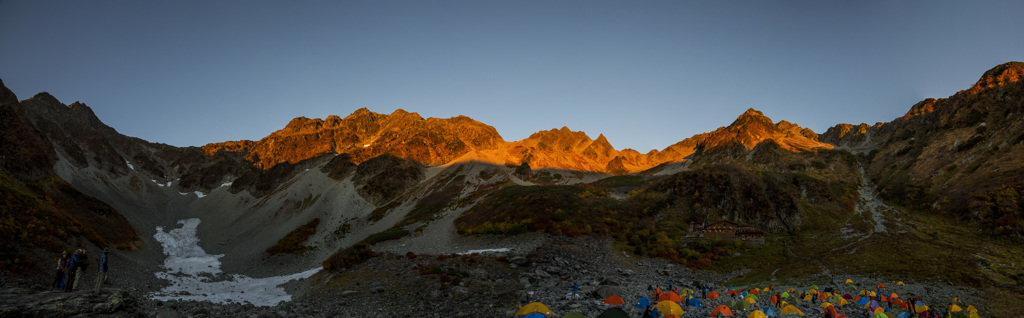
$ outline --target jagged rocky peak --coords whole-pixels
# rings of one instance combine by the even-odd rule
[[[0,106],[11,104],[15,104],[18,103],[17,96],[9,89],[3,84],[2,79],[0,79]]]
[[[1024,62],[1018,62],[1014,61],[1001,64],[985,72],[972,88],[972,90],[982,89],[1005,85],[1011,83],[1021,81],[1024,77]]]
[[[766,116],[760,111],[758,111],[752,108],[749,108],[734,121],[729,127],[736,127],[745,126],[753,124],[761,124],[775,126],[771,119]]]

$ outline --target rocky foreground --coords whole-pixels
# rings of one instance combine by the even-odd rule
[[[544,303],[560,317],[570,312],[580,312],[591,318],[613,306],[601,302],[610,295],[620,295],[627,303],[621,307],[632,316],[640,317],[642,311],[632,306],[640,297],[650,296],[649,286],[667,287],[670,279],[677,288],[693,287],[697,284],[713,285],[720,291],[728,286],[724,282],[743,273],[715,274],[668,263],[663,260],[616,254],[605,241],[590,239],[553,238],[536,249],[522,254],[480,255],[423,255],[386,253],[344,272],[321,273],[286,286],[294,300],[271,307],[260,307],[249,304],[217,304],[209,302],[175,301],[156,301],[148,299],[148,292],[118,288],[106,288],[100,292],[82,291],[67,293],[8,287],[0,290],[0,317],[66,317],[87,316],[110,317],[387,317],[399,315],[414,315],[418,317],[511,317],[527,299]],[[921,298],[933,308],[948,308],[953,298],[958,298],[961,306],[973,305],[979,309],[982,317],[988,317],[983,295],[977,290],[954,286],[908,282],[907,286],[896,286],[892,278],[850,277],[812,277],[805,282],[788,282],[775,285],[776,289],[805,289],[813,284],[823,289],[831,287],[856,295],[843,281],[848,278],[857,282],[858,289],[878,290],[873,286],[881,282],[891,286],[885,292]],[[687,316],[708,316],[714,307],[734,298],[728,296],[718,300],[703,300],[703,308],[683,307]],[[820,316],[823,311],[818,302],[793,303],[808,316]],[[852,317],[861,317],[865,311],[858,306],[848,305],[836,308]],[[567,298],[573,284],[580,285],[578,298]],[[756,309],[768,305],[766,295],[755,304]],[[736,286],[732,287],[768,287],[768,282],[762,286]],[[737,312],[745,317],[749,312]]]

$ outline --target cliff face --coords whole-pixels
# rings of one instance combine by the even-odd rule
[[[246,159],[262,170],[281,163],[293,164],[326,154],[349,154],[356,164],[381,155],[387,154],[429,165],[442,165],[472,150],[494,148],[505,142],[494,128],[464,116],[445,119],[431,118],[425,119],[415,113],[410,113],[400,109],[389,115],[374,113],[363,108],[342,119],[337,116],[330,116],[326,119],[295,118],[284,128],[258,141],[244,141],[210,144],[203,147],[205,154],[212,154],[220,151],[244,153]]]

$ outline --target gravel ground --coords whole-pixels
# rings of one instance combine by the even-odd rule
[[[145,278],[132,275],[153,275],[140,270],[112,274],[114,283],[100,293],[81,291],[69,294],[46,291],[42,283],[18,287],[11,286],[9,276],[0,292],[0,316],[101,316],[124,317],[386,317],[406,315],[421,317],[511,317],[532,291],[531,301],[541,301],[560,316],[575,310],[593,318],[611,306],[600,302],[605,297],[616,293],[628,303],[622,308],[632,316],[640,316],[641,311],[631,306],[641,297],[650,295],[649,286],[666,287],[671,279],[677,287],[693,287],[698,284],[711,285],[721,291],[726,280],[742,273],[716,274],[694,270],[659,259],[646,258],[614,252],[608,241],[589,238],[578,239],[548,236],[533,250],[481,255],[415,255],[388,252],[343,272],[323,272],[306,279],[286,284],[286,288],[293,296],[293,301],[271,307],[203,302],[171,301],[166,302],[149,300],[145,295],[159,285]],[[973,304],[981,310],[983,318],[988,309],[981,305],[983,294],[973,289],[939,283],[907,282],[907,286],[895,286],[895,281],[865,276],[836,277],[837,283],[849,278],[863,286],[874,286],[881,281],[890,287],[885,292],[895,292],[904,297],[915,296],[932,305],[947,306],[952,298],[959,297],[962,305]],[[713,308],[728,299],[703,300],[703,308],[683,307],[687,317],[708,316]],[[844,288],[827,281],[806,281],[793,286],[774,285],[778,291],[792,287],[801,290],[813,284],[823,289],[830,287]],[[802,302],[793,304],[809,316],[821,315],[822,309],[816,304]],[[855,318],[864,311],[853,306],[841,306],[838,310]],[[573,284],[580,285],[579,299],[565,299]],[[755,306],[768,306],[765,296]]]

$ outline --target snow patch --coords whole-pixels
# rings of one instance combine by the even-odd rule
[[[193,218],[178,221],[181,227],[165,232],[163,227],[158,226],[154,238],[161,243],[164,253],[167,257],[164,264],[165,271],[154,274],[159,278],[169,281],[170,285],[151,295],[151,299],[165,301],[172,300],[207,301],[218,303],[250,303],[257,306],[274,306],[282,302],[291,301],[291,296],[280,285],[292,280],[308,278],[322,269],[316,268],[295,274],[263,278],[255,278],[236,274],[225,277],[220,268],[221,264],[219,260],[224,254],[212,255],[208,254],[198,245],[199,241],[195,231],[201,220]]]
[[[134,171],[136,171],[133,166],[129,161],[125,160],[126,162],[127,167]]]
[[[229,187],[234,183],[232,182],[226,182],[221,185],[221,187]]]
[[[195,191],[194,193],[199,197],[197,198],[202,198],[206,196],[205,194],[199,191]]]
[[[462,255],[475,254],[473,253],[479,254],[492,252],[495,253],[505,253],[510,251],[510,248],[497,248],[493,249],[486,249],[470,250],[465,252],[459,253],[455,253],[458,255]]]

